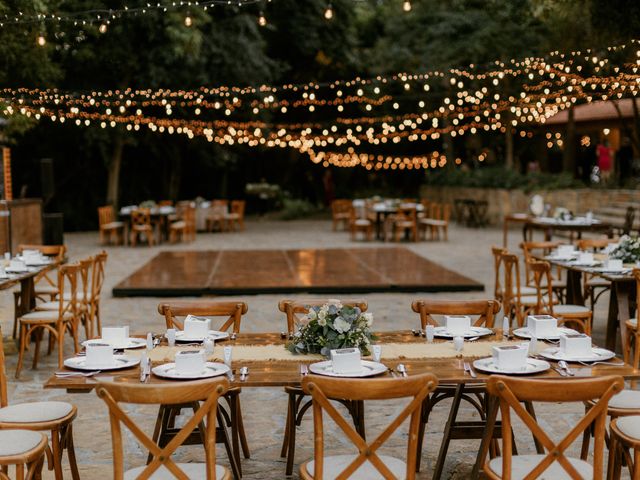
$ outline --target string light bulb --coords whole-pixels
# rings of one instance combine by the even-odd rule
[[[403,5],[403,9],[406,13],[407,12],[411,11],[412,7],[410,0],[404,0]]]
[[[324,13],[324,15],[325,19],[330,20],[332,19],[334,15],[332,7],[333,6],[329,3]]]
[[[193,20],[190,14],[190,12],[187,12],[186,17],[185,15],[184,23],[186,27],[191,27],[193,23]]]
[[[105,34],[106,33],[108,29],[108,25],[107,22],[103,22],[99,27],[99,31],[101,34]]]
[[[266,26],[267,22],[267,20],[262,11],[260,14],[258,20],[258,24],[263,27]]]
[[[38,36],[36,41],[38,46],[43,47],[46,45],[46,39],[44,33],[40,32]]]

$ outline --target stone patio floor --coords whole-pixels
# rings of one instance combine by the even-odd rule
[[[375,242],[351,242],[346,232],[331,232],[330,222],[317,220],[283,222],[254,220],[247,222],[246,232],[199,234],[195,243],[149,247],[105,247],[109,254],[101,307],[103,325],[129,324],[136,332],[164,331],[164,321],[156,311],[159,298],[112,298],[111,288],[162,250],[257,249],[361,247],[384,247],[392,245]],[[491,298],[493,292],[493,269],[490,245],[502,243],[502,231],[497,229],[468,229],[452,225],[448,241],[402,244],[416,253],[485,284],[485,292],[428,294],[410,293],[381,293],[358,295],[366,300],[375,317],[375,330],[415,329],[419,317],[409,309],[411,302],[417,298],[432,297],[451,299]],[[64,391],[43,389],[42,385],[56,369],[55,355],[45,357],[37,371],[31,370],[29,353],[20,380],[13,379],[17,355],[8,347],[6,360],[9,377],[9,403],[43,400],[61,400],[73,402],[78,408],[78,416],[74,423],[74,436],[81,478],[112,478],[111,440],[106,406],[93,394],[68,394]],[[243,461],[244,479],[284,479],[285,460],[279,457],[287,405],[282,388],[256,389],[245,388],[241,394],[244,419],[252,458]],[[277,309],[277,303],[284,295],[258,295],[224,298],[245,300],[250,308],[242,323],[243,331],[264,332],[282,330],[284,319]],[[580,405],[545,404],[537,407],[539,423],[556,438],[560,438],[584,411]],[[437,455],[448,410],[446,402],[435,410],[427,427],[419,479],[430,478]],[[461,479],[469,477],[480,441],[451,441],[443,478]],[[65,234],[65,240],[72,261],[100,251],[97,232]],[[403,404],[386,402],[379,404],[367,404],[366,421],[370,436],[382,429]],[[293,478],[297,478],[297,465],[313,456],[312,414],[308,414],[298,431],[295,469]],[[9,291],[0,292],[0,324],[5,335],[10,334],[13,320],[13,294]],[[125,467],[140,466],[147,455],[127,431]],[[389,440],[381,452],[405,457],[407,426]],[[348,441],[333,427],[326,432],[329,454],[349,451]],[[604,296],[599,301],[594,324],[594,340],[602,343],[608,298]],[[156,410],[148,407],[131,407],[134,418],[152,431]],[[520,452],[533,452],[531,436],[516,422],[515,433]],[[199,461],[203,458],[200,446],[181,448],[178,457],[179,461]],[[512,230],[510,240],[512,250],[522,238],[519,230]],[[218,463],[227,465],[224,449],[217,445]],[[469,408],[462,412],[469,418],[475,415]],[[576,455],[580,447],[575,443],[571,451]],[[70,355],[72,348],[68,341],[65,352]],[[70,477],[65,460],[65,478]],[[287,298],[306,297],[287,294]],[[48,471],[44,478],[54,478]]]

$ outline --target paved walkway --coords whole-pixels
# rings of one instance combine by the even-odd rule
[[[380,243],[351,242],[346,232],[332,232],[328,221],[263,222],[249,221],[245,233],[199,234],[195,243],[185,245],[146,247],[108,247],[109,259],[107,263],[102,308],[103,325],[129,324],[136,331],[164,330],[164,321],[157,313],[158,298],[112,298],[111,288],[162,250],[257,249],[361,247],[386,247]],[[418,318],[410,309],[411,301],[424,296],[444,299],[490,298],[493,292],[493,270],[490,245],[502,243],[502,230],[486,229],[474,230],[452,226],[449,242],[425,242],[405,245],[414,252],[486,285],[486,292],[427,294],[381,293],[361,295],[369,304],[369,309],[375,315],[375,328],[381,330],[411,329],[417,325]],[[82,478],[109,478],[111,474],[111,446],[106,407],[93,393],[70,395],[63,391],[42,390],[42,384],[56,368],[54,357],[46,358],[38,370],[32,371],[28,362],[19,381],[12,380],[17,356],[7,351],[7,369],[10,374],[9,385],[9,402],[33,401],[43,399],[71,401],[78,406],[79,414],[73,427]],[[241,397],[252,458],[243,462],[244,479],[284,479],[284,460],[279,457],[286,411],[286,398],[281,389],[269,389],[245,389]],[[242,297],[250,306],[242,326],[244,331],[281,331],[285,320],[276,308],[283,295],[259,295]],[[420,479],[431,478],[431,471],[436,458],[448,409],[442,404],[431,417],[425,440]],[[478,441],[453,441],[450,447],[444,478],[468,478],[478,445]],[[582,408],[576,405],[543,405],[538,408],[539,423],[559,436],[580,415]],[[97,232],[68,234],[65,238],[71,259],[77,259],[100,251]],[[367,427],[373,432],[403,406],[388,403],[367,405]],[[299,429],[296,462],[312,457],[312,415],[308,415]],[[0,291],[0,324],[5,334],[11,332],[13,313],[13,294]],[[140,465],[146,455],[129,434],[127,435],[126,466]],[[406,445],[406,428],[392,438],[385,452],[404,457]],[[326,433],[332,454],[347,451],[348,445],[342,435],[331,429]],[[599,342],[604,333],[605,307],[608,299],[602,297],[596,317],[594,338]],[[148,426],[149,433],[155,419],[154,409],[137,407],[132,409],[136,418]],[[202,459],[200,447],[186,447],[181,450],[181,461]],[[531,450],[530,436],[515,426],[520,451]],[[515,229],[512,233],[512,249],[521,236]],[[218,448],[219,463],[226,464],[226,455]],[[68,342],[66,352],[71,353],[71,346]],[[465,415],[472,416],[473,412],[466,410]]]

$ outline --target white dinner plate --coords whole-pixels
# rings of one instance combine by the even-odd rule
[[[78,356],[69,358],[64,361],[65,366],[72,369],[90,371],[99,370],[103,371],[116,370],[128,368],[138,365],[140,362],[140,358],[129,357],[125,354],[116,354],[114,357],[114,363],[109,365],[86,365],[86,356]]]
[[[513,375],[528,375],[543,372],[548,370],[552,367],[547,361],[533,358],[528,358],[527,363],[524,369],[512,370],[504,370],[499,368],[494,362],[492,357],[475,360],[473,363],[474,368],[485,373]]]
[[[569,356],[563,353],[560,348],[552,347],[539,352],[539,355],[551,360],[558,361],[563,360],[569,362],[581,362],[604,361],[611,359],[615,357],[615,353],[606,349],[594,347],[590,355],[584,356]]]
[[[491,329],[484,327],[480,327],[472,326],[469,331],[465,332],[462,336],[465,338],[472,338],[474,337],[491,335],[494,333]],[[446,326],[441,326],[439,327],[435,327],[434,332],[434,336],[442,338],[447,338],[451,339],[460,335],[455,335],[448,332]]]
[[[604,273],[621,275],[624,274],[631,272],[632,268],[613,269],[606,267],[598,267],[592,269],[593,272]]]
[[[188,380],[208,378],[224,375],[231,370],[226,364],[212,362],[206,362],[204,369],[199,372],[181,373],[177,372],[175,368],[175,363],[169,363],[157,366],[152,369],[152,373],[159,377],[180,380]]]
[[[106,343],[111,344],[113,348],[118,350],[127,349],[135,349],[139,348],[146,347],[146,339],[138,338],[129,338],[124,341],[119,343],[106,341],[102,339],[93,339],[82,342],[82,346],[86,348],[87,344],[97,343],[102,344]]]
[[[571,267],[572,266],[585,267],[594,267],[601,264],[603,263],[601,261],[583,262],[578,261],[580,260],[577,260],[570,262]]]
[[[24,269],[15,269],[7,267],[6,269],[5,267],[5,272],[9,273],[18,274],[27,273],[30,271],[29,268],[25,267]]]
[[[553,256],[546,256],[545,259],[548,260],[553,261],[570,262],[576,258],[578,254],[577,251],[576,253],[571,255]]]
[[[563,327],[558,327],[558,334],[554,335],[542,337],[537,337],[538,340],[559,340],[561,334],[569,335],[571,334],[575,334],[580,333],[572,329]],[[518,337],[528,339],[532,338],[531,334],[527,328],[528,327],[523,327],[517,329],[513,331],[514,335]]]
[[[205,338],[199,337],[189,337],[185,335],[184,331],[176,331],[176,342],[186,342],[190,343],[203,342]],[[222,340],[229,338],[229,333],[225,332],[210,330],[208,333],[207,337],[215,341]]]
[[[360,372],[347,374],[334,372],[332,368],[332,360],[327,360],[309,365],[309,371],[316,374],[334,377],[343,377],[354,378],[375,376],[386,372],[387,368],[384,364],[376,362],[363,360],[361,361],[362,369]]]

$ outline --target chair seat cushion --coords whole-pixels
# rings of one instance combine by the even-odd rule
[[[186,227],[186,222],[182,221],[179,221],[172,223],[170,226],[171,229],[185,229]]]
[[[143,231],[141,232],[148,231],[152,231],[152,226],[150,225],[146,225],[142,224],[144,225],[134,225],[132,226],[132,230],[137,231]]]
[[[511,480],[517,480],[525,478],[528,473],[536,467],[545,456],[543,455],[514,455],[512,458],[512,465]],[[554,462],[537,478],[540,480],[551,480],[572,479],[568,473],[558,462]],[[579,459],[568,457],[569,462],[573,465],[582,478],[593,478],[593,467],[588,463]],[[489,465],[490,469],[502,478],[502,457],[496,457],[490,461]]]
[[[356,219],[354,222],[355,225],[360,226],[370,226],[372,222],[367,219]]]
[[[100,228],[104,230],[105,229],[117,229],[122,228],[124,227],[124,223],[119,221],[114,221],[101,225],[101,227]]]
[[[240,217],[241,216],[237,213],[228,213],[230,214],[226,214],[225,217],[228,220],[238,220]]]
[[[20,317],[21,321],[28,323],[35,323],[42,322],[44,323],[57,321],[58,317],[58,309],[54,310],[44,310],[31,312]],[[68,311],[64,316],[64,320],[68,320],[72,319],[72,314]]]
[[[336,456],[325,456],[323,464],[323,479],[331,480],[334,479],[354,460],[355,456],[351,455],[338,455]],[[383,475],[369,462],[367,461],[359,467],[350,478],[350,480],[373,480],[384,479]],[[384,455],[379,455],[380,459],[389,469],[396,478],[406,478],[406,463],[399,459]],[[310,461],[303,465],[311,477],[314,473],[314,461]]]
[[[25,454],[39,445],[43,438],[43,434],[35,431],[25,430],[0,430],[0,456],[8,456]]]
[[[521,286],[520,291],[521,291],[521,295],[527,295],[525,296],[536,295],[537,293],[537,291],[535,287],[525,286]]]
[[[72,404],[66,402],[52,401],[45,401],[41,402],[36,402],[22,403],[8,406],[0,409],[0,423],[33,423],[53,421],[64,417],[70,413],[73,408]]]
[[[600,277],[595,277],[588,279],[586,283],[589,287],[610,287],[611,283],[611,282]]]
[[[424,225],[440,227],[441,226],[445,226],[449,223],[443,220],[440,220],[428,218],[424,218],[420,220],[420,223]]]
[[[640,439],[640,415],[632,415],[634,416],[619,417],[616,422],[617,427],[623,434],[636,439]]]
[[[622,409],[633,409],[640,410],[640,391],[630,390],[623,390],[617,394],[612,397],[609,402],[609,408]]]
[[[178,467],[186,474],[189,479],[206,479],[206,463],[177,463]],[[176,478],[174,474],[163,466],[162,466],[149,477],[150,480],[173,480]],[[127,470],[124,474],[124,480],[132,480],[137,479],[146,466],[142,466]],[[223,479],[226,474],[226,469],[222,466],[216,464],[216,479]]]
[[[580,305],[573,305],[568,304],[564,305],[557,305],[553,307],[554,314],[562,315],[563,314],[577,314],[590,313],[590,309],[588,307]]]

